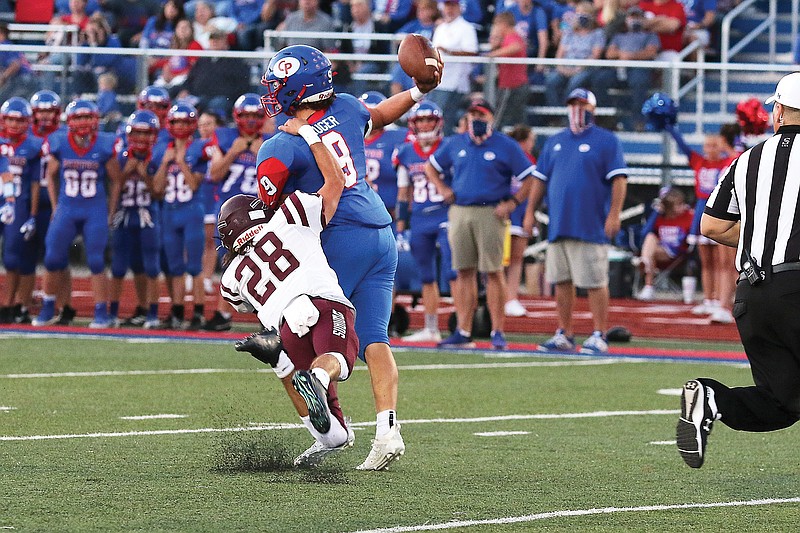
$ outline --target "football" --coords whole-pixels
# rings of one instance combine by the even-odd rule
[[[408,34],[401,42],[398,49],[398,61],[404,72],[421,83],[432,83],[435,79],[436,71],[440,69],[441,63],[441,58],[438,51],[426,37],[418,34]]]

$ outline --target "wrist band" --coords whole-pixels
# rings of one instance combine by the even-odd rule
[[[410,96],[414,102],[419,102],[424,98],[424,94],[417,86],[413,86],[409,91]]]
[[[5,182],[2,189],[4,198],[12,198],[15,196],[14,191],[14,186],[13,182],[8,181],[10,182]]]
[[[314,129],[311,125],[306,124],[302,126],[298,129],[298,134],[306,141],[309,146],[322,141]]]

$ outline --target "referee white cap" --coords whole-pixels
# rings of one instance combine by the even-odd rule
[[[765,101],[766,104],[777,102],[783,105],[800,110],[800,72],[795,72],[782,77],[777,85],[775,94]]]

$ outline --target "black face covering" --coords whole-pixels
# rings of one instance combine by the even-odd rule
[[[630,20],[627,25],[629,31],[632,32],[641,32],[643,29],[643,21],[637,19],[635,20]]]
[[[586,28],[590,27],[591,23],[591,19],[588,15],[584,14],[579,14],[577,17],[577,26],[580,28]]]
[[[485,136],[488,131],[488,122],[481,120],[473,119],[471,123],[471,131],[474,137],[481,137]]]

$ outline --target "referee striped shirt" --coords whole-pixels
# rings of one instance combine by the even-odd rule
[[[736,269],[742,271],[742,250],[747,249],[760,266],[800,261],[800,149],[800,125],[781,126],[774,136],[746,151],[731,164],[709,198],[704,212],[716,218],[732,221],[740,221],[740,233],[736,259]]]

